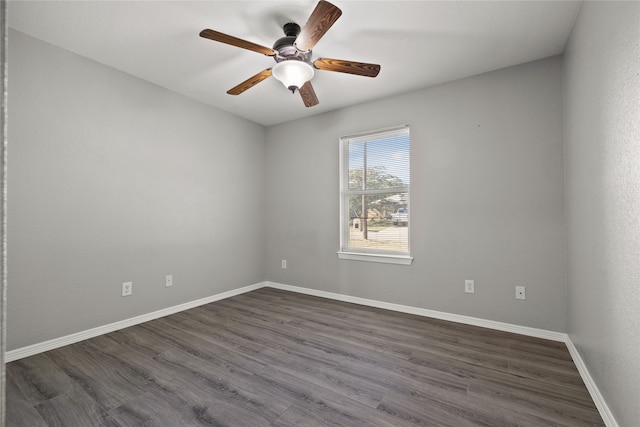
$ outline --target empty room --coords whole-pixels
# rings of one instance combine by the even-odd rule
[[[554,426],[640,427],[640,1],[33,1],[0,2],[3,25],[2,280],[0,424],[8,426]]]

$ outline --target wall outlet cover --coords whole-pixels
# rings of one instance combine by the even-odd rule
[[[465,292],[468,293],[475,293],[475,287],[474,280],[465,280]]]

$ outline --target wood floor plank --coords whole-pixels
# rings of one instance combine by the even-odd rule
[[[198,421],[189,406],[176,406],[172,400],[163,395],[158,395],[151,392],[147,392],[143,394],[111,411],[110,415],[118,425],[122,427],[157,426],[169,427],[195,425]]]
[[[399,359],[383,364],[370,365],[362,362],[348,361],[341,364],[336,368],[339,374],[347,373],[351,375],[363,377],[376,382],[387,389],[385,394],[397,392],[411,392],[415,390],[420,390],[431,393],[437,394],[444,390],[461,393],[466,393],[468,387],[469,379],[432,369],[413,366],[409,362]]]
[[[347,398],[340,398],[334,395],[324,395],[317,399],[297,402],[297,406],[307,413],[314,420],[313,424],[317,425],[317,419],[321,420],[323,424],[319,425],[361,427],[379,426],[380,427],[395,427],[403,425],[399,421],[382,412]],[[302,426],[306,425],[305,418],[299,419],[297,425]],[[282,419],[274,421],[274,425],[283,425]]]
[[[291,405],[290,401],[274,393],[270,393],[268,385],[264,384],[254,373],[240,369],[229,370],[227,364],[203,359],[176,349],[163,354],[162,358],[175,366],[180,367],[184,377],[191,383],[211,390],[205,396],[220,395],[220,399],[235,402],[237,406],[260,413],[266,418],[275,419]],[[202,398],[198,402],[203,403]]]
[[[46,401],[35,406],[36,409],[49,427],[62,427],[75,426],[98,427],[115,425],[109,414],[94,400],[86,394],[83,390],[77,388],[72,391]]]
[[[413,350],[410,359],[429,359],[434,355],[442,356],[447,358],[465,362],[474,365],[480,366],[488,369],[506,371],[510,368],[510,361],[507,354],[498,354],[469,349],[459,346],[446,343],[432,342],[420,349]]]
[[[537,416],[562,424],[580,426],[604,426],[602,420],[595,407],[587,408],[580,405],[573,405],[524,389],[485,380],[471,380],[469,388],[469,394],[496,406]]]
[[[173,345],[169,342],[158,339],[157,334],[136,326],[133,326],[107,334],[112,340],[121,344],[126,345],[131,348],[141,349],[147,352],[151,352],[158,354],[173,348]],[[153,322],[147,322],[147,324],[153,324]]]
[[[73,344],[47,353],[54,361],[77,385],[103,408],[109,410],[144,392],[144,386],[147,381],[143,375],[130,367],[121,363],[113,354],[85,349],[81,345]]]
[[[7,425],[16,427],[61,426],[302,426],[490,426],[559,427],[604,425],[564,344],[540,339],[269,288],[263,288],[7,364]]]
[[[19,360],[7,366],[6,372],[7,378],[11,380],[20,391],[25,401],[32,405],[48,400],[72,390],[74,385],[70,377],[52,361],[50,357],[45,353]]]
[[[393,393],[386,396],[379,408],[390,413],[396,413],[428,425],[449,426],[453,427],[502,426],[557,427],[557,423],[544,418],[503,408],[499,412],[482,400],[466,394],[448,392],[432,393],[425,391],[414,391],[410,393]]]
[[[23,394],[11,378],[7,376],[6,381],[6,390],[5,392],[7,396],[6,403],[6,416],[5,421],[7,426],[22,425],[33,427],[46,427],[46,423],[32,404],[23,397]]]
[[[277,419],[272,424],[272,426],[281,427],[325,427],[329,425],[323,414],[315,414],[317,413],[307,411],[297,404],[294,404]],[[339,424],[334,424],[335,425],[341,425]]]
[[[374,408],[379,404],[387,390],[385,384],[370,377],[364,377],[348,371],[339,371],[334,368],[328,369],[326,367],[310,368],[304,358],[300,357],[295,358],[283,356],[281,360],[286,363],[276,367],[277,374],[280,375],[285,372],[294,378],[309,385],[317,386],[330,391],[335,394],[344,396]]]
[[[509,371],[519,376],[523,376],[545,380],[551,380],[554,382],[578,388],[584,388],[584,383],[577,370],[573,365],[565,364],[560,361],[555,364],[547,360],[544,361],[538,360],[511,358],[509,362]]]

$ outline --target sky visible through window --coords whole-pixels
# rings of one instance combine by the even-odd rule
[[[397,177],[406,185],[410,185],[409,164],[409,149],[410,143],[409,134],[372,140],[366,142],[367,158],[367,168],[384,167],[384,171],[388,174]],[[364,159],[365,141],[349,143],[349,170],[361,170],[364,165]]]

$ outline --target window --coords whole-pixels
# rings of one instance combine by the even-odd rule
[[[411,264],[409,241],[410,213],[410,134],[408,125],[396,128],[364,134],[340,137],[340,183],[341,247],[338,254],[341,259],[349,259],[404,264]]]

